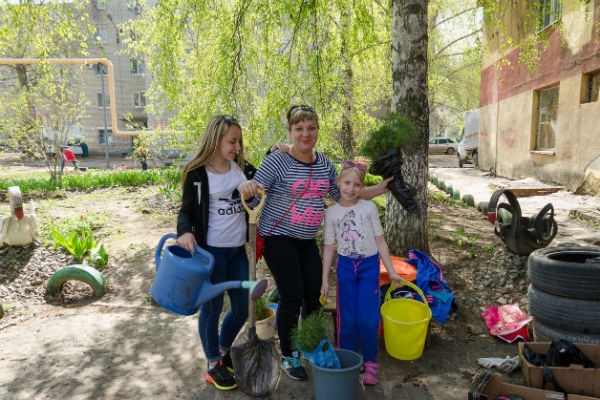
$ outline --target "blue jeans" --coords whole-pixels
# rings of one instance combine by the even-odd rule
[[[248,316],[249,298],[248,289],[228,289],[231,306],[230,310],[225,317],[222,324],[220,334],[218,330],[219,320],[223,305],[224,293],[201,305],[198,323],[200,337],[206,357],[209,362],[217,362],[221,357],[219,349],[229,350],[233,341],[243,326]],[[206,250],[210,252],[215,258],[215,265],[211,279],[212,284],[233,280],[248,280],[249,275],[247,254],[244,246],[233,248],[224,248],[207,246]]]

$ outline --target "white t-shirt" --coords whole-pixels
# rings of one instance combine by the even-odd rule
[[[238,247],[244,245],[246,241],[246,228],[245,213],[237,187],[246,180],[242,171],[234,161],[231,161],[231,168],[226,174],[216,174],[206,170],[208,178],[209,192],[209,212],[207,238],[207,245],[215,247]]]
[[[377,248],[374,237],[383,235],[383,233],[376,205],[371,201],[363,200],[359,200],[354,206],[346,207],[336,204],[326,209],[325,218],[324,243],[328,246],[337,242],[337,251],[340,255],[352,258],[362,258],[371,256],[377,253]]]

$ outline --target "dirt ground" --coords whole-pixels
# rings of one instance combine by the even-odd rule
[[[60,296],[48,297],[44,290],[47,279],[57,269],[75,262],[71,257],[40,241],[24,249],[0,249],[0,300],[7,312],[0,322],[0,399],[248,399],[241,391],[221,392],[204,382],[206,362],[197,333],[197,316],[180,317],[154,304],[148,293],[155,273],[154,252],[159,239],[175,229],[176,200],[167,196],[159,187],[99,189],[91,193],[69,192],[60,198],[36,198],[37,212],[43,224],[55,219],[82,216],[97,223],[95,236],[105,244],[111,257],[104,273],[109,283],[109,292],[99,299],[83,284],[70,284]],[[360,399],[462,399],[466,397],[472,377],[479,369],[477,358],[517,356],[517,344],[504,344],[488,335],[479,307],[517,302],[526,311],[526,293],[525,258],[508,253],[485,217],[474,209],[445,200],[445,196],[430,185],[428,217],[431,255],[439,262],[461,309],[443,325],[433,320],[430,325],[431,344],[416,361],[399,361],[386,354],[384,343],[380,341],[380,384],[360,390]],[[314,399],[312,381],[294,382],[284,374],[270,399]],[[598,236],[598,226],[568,218],[559,222],[559,235],[553,245],[568,241],[589,244],[572,233],[582,230],[589,237]],[[258,276],[269,279],[270,288],[275,287],[263,262],[258,264]],[[518,370],[504,377],[507,381],[524,384],[522,374]],[[0,204],[0,215],[8,215],[8,204]],[[459,246],[457,237],[470,244]]]

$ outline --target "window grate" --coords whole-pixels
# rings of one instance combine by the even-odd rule
[[[559,127],[557,118],[558,112],[559,86],[556,86],[551,88],[538,91],[538,102],[537,117],[538,119],[536,133],[535,150],[555,150],[555,138],[558,133]]]
[[[595,102],[598,100],[600,85],[600,72],[596,72],[588,76],[588,83],[586,97],[586,102]]]

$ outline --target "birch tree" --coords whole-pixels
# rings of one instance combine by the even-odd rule
[[[415,145],[401,147],[400,152],[402,167],[402,173],[406,181],[414,186],[417,202],[422,210],[416,214],[410,214],[401,208],[400,204],[388,193],[385,219],[386,239],[392,254],[408,254],[409,249],[416,249],[429,253],[427,226],[427,194],[426,196],[428,161],[429,116],[427,88],[428,46],[428,0],[392,0],[392,68],[391,109],[393,113],[407,117],[415,124],[418,138]]]

